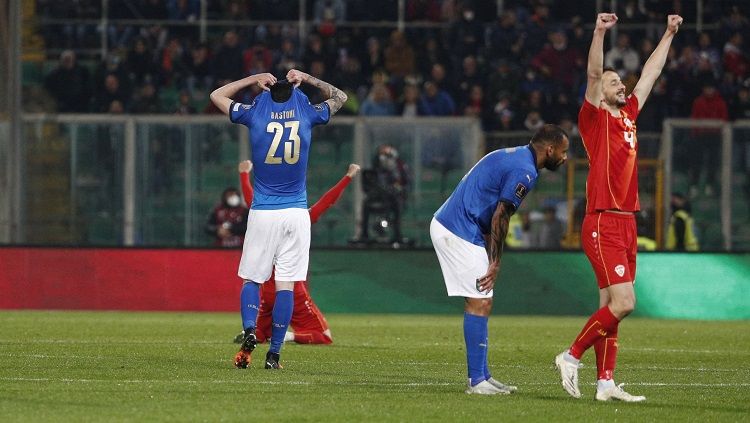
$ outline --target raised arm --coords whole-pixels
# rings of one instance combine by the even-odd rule
[[[594,106],[598,107],[601,100],[601,93],[602,91],[601,80],[603,72],[603,44],[606,31],[610,28],[614,26],[617,21],[617,15],[610,13],[601,13],[598,14],[591,44],[588,56],[587,73],[587,85],[585,93],[585,99]]]
[[[644,65],[641,76],[633,91],[638,100],[639,110],[642,108],[650,93],[656,80],[660,75],[665,63],[671,43],[683,20],[679,15],[669,15],[667,21],[667,28],[661,40]]]
[[[489,265],[487,273],[481,277],[477,279],[477,289],[481,292],[487,292],[493,289],[496,277],[499,271],[504,242],[508,231],[510,218],[516,209],[511,203],[504,201],[500,201],[497,206],[492,218],[491,225],[491,230],[489,242]]]
[[[348,98],[344,92],[330,84],[301,71],[292,68],[287,74],[286,79],[291,83],[298,87],[302,82],[304,82],[314,86],[321,90],[326,98],[325,103],[327,103],[329,107],[331,115],[335,114],[344,104]]]
[[[350,182],[360,171],[360,166],[357,164],[350,164],[346,174],[342,177],[340,181],[325,193],[309,210],[311,219],[311,223],[316,223],[323,214],[339,199],[343,192]]]
[[[238,169],[243,197],[247,207],[249,207],[252,205],[253,195],[253,190],[252,186],[250,182],[249,174],[252,169],[253,165],[250,160],[245,160],[239,163]]]
[[[276,83],[276,79],[271,73],[264,73],[260,74],[252,75],[237,81],[232,82],[216,89],[210,95],[211,100],[224,114],[229,115],[229,109],[233,100],[231,97],[244,88],[257,83],[263,90],[270,90],[270,86]]]

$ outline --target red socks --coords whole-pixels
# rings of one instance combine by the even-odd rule
[[[584,352],[601,339],[611,338],[613,333],[615,337],[611,344],[616,344],[616,334],[619,321],[612,313],[606,305],[592,315],[570,348],[570,354],[574,357],[580,360]]]
[[[606,337],[599,338],[595,343],[594,346],[596,357],[598,380],[612,380],[615,367],[618,348],[617,337],[617,327],[615,330],[610,332]]]

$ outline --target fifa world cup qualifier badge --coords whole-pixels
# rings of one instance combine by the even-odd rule
[[[526,195],[528,191],[527,187],[521,183],[518,183],[515,190],[515,196],[518,198],[522,200]]]

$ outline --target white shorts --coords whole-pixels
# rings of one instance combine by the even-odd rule
[[[311,235],[309,210],[301,208],[289,208],[277,210],[250,210],[238,274],[243,279],[259,283],[267,282],[275,266],[275,280],[290,282],[306,280],[309,261],[309,252]]]
[[[430,227],[430,233],[433,246],[437,254],[443,275],[448,295],[472,298],[490,298],[494,295],[492,290],[486,293],[478,291],[476,284],[476,280],[487,273],[489,261],[485,248],[478,246],[460,238],[448,230],[433,217]]]

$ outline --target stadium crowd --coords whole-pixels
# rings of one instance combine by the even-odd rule
[[[591,35],[588,26],[594,1],[503,1],[504,8],[498,12],[496,2],[445,0],[406,0],[405,9],[406,30],[402,32],[385,23],[397,20],[397,1],[319,0],[308,1],[309,31],[298,46],[297,21],[299,3],[295,0],[208,0],[206,16],[217,24],[209,26],[207,42],[201,44],[195,22],[202,15],[199,0],[135,0],[109,3],[107,35],[108,53],[95,67],[81,66],[77,54],[101,40],[96,25],[81,23],[49,24],[39,27],[47,48],[61,50],[59,64],[44,77],[44,85],[60,112],[129,113],[217,113],[206,99],[211,89],[251,73],[270,72],[282,77],[291,68],[303,69],[319,79],[330,81],[350,94],[341,114],[420,116],[470,115],[480,118],[485,131],[536,130],[546,123],[557,123],[575,134],[576,114],[585,89],[585,60]],[[698,33],[688,30],[672,46],[664,71],[639,119],[639,131],[659,131],[664,117],[682,117],[732,119],[750,118],[750,55],[744,38],[750,33],[749,6],[721,0],[705,0],[703,19],[713,29]],[[616,11],[622,24],[612,45],[605,43],[605,65],[616,68],[630,89],[663,30],[663,15],[678,11],[689,24],[695,22],[695,9],[680,1],[621,0]],[[100,0],[68,2],[37,0],[37,10],[40,17],[98,19],[102,13]],[[178,93],[171,105],[159,97],[166,91]],[[249,102],[258,90],[242,93],[243,101]],[[313,102],[320,101],[317,90],[307,92]]]

